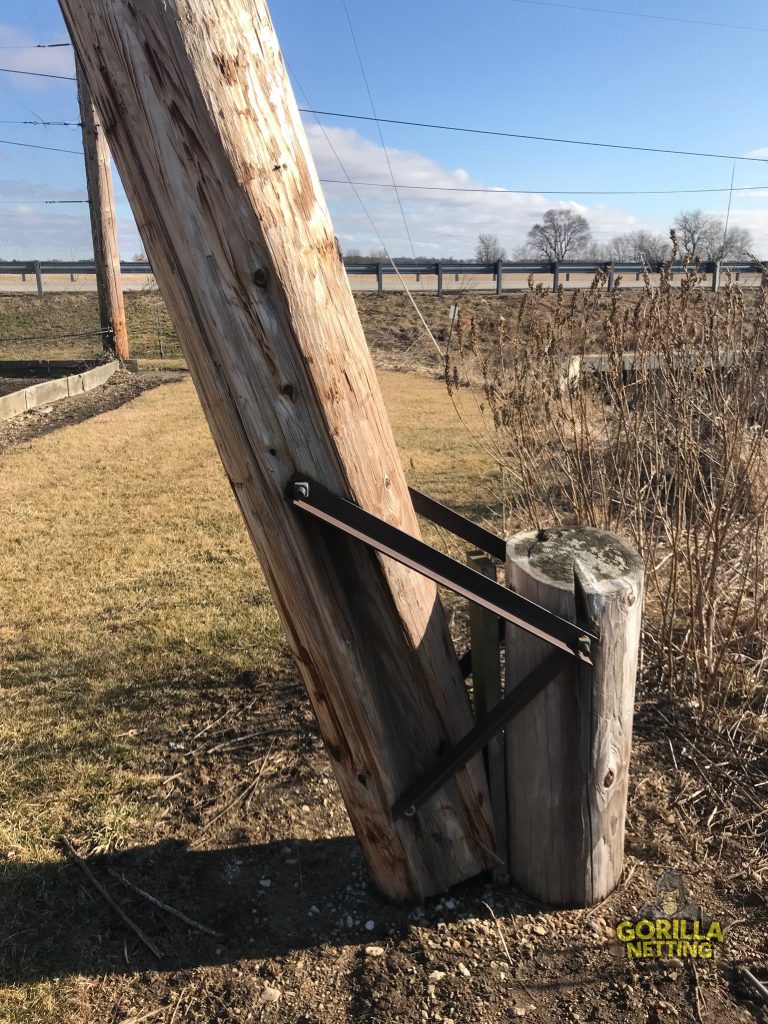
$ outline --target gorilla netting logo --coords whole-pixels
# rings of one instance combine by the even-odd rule
[[[656,897],[641,907],[633,918],[619,922],[616,930],[617,938],[625,946],[628,958],[679,957],[711,959],[724,938],[720,921],[709,921],[704,918],[701,906],[688,900],[680,872],[668,869],[663,871],[656,884]]]

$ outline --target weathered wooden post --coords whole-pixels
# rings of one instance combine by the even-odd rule
[[[636,552],[612,534],[588,528],[567,527],[515,535],[508,543],[507,584],[515,591],[567,619],[597,631],[602,639],[592,647],[593,668],[566,658],[563,673],[506,727],[510,876],[529,894],[551,906],[582,907],[596,903],[612,891],[621,875],[636,671],[641,622],[643,564]],[[544,642],[508,624],[506,642],[507,693],[552,650]]]
[[[443,267],[442,260],[438,260],[436,264],[437,286],[437,295],[442,297],[443,293]]]
[[[123,294],[109,147],[98,114],[95,110],[82,68],[76,60],[76,72],[92,236],[101,327],[111,333],[103,335],[104,348],[114,349],[114,356],[125,361],[130,357]]]
[[[40,261],[34,260],[33,267],[35,276],[37,292],[37,297],[42,299],[44,293],[43,290],[43,284]]]
[[[501,296],[503,288],[502,286],[503,276],[503,262],[500,258],[496,263],[496,294]]]
[[[265,0],[59,0],[65,18],[227,474],[253,541],[314,708],[351,820],[375,883],[392,899],[419,899],[495,865],[494,838],[481,759],[476,757],[412,815],[393,821],[392,808],[397,798],[473,725],[470,703],[435,586],[411,570],[297,512],[286,499],[293,475],[302,473],[388,522],[418,537],[417,520],[333,230]]]
[[[499,621],[498,616],[477,604],[469,602],[470,639],[475,718],[480,719],[487,715],[503,697],[502,688]],[[489,782],[490,796],[498,847],[505,855],[507,809],[506,805],[505,750],[501,730],[488,743],[485,756]],[[496,561],[479,551],[473,550],[468,553],[467,561],[472,568],[495,581],[497,577]]]
[[[382,293],[383,289],[383,265],[381,261],[379,261],[376,268],[377,284],[377,291]]]
[[[552,269],[553,281],[553,288],[552,286],[553,293],[557,293],[559,286],[559,276],[560,270],[558,261],[554,261],[551,265]]]

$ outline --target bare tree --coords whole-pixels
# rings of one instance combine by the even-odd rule
[[[705,259],[718,261],[738,258],[753,245],[750,230],[737,227],[730,228],[726,232],[723,220],[699,209],[687,211],[682,211],[675,220],[674,226],[687,254]]]
[[[661,235],[643,230],[639,230],[614,237],[608,245],[608,250],[612,259],[619,261],[631,261],[640,260],[652,263],[665,261],[669,259],[671,254],[671,245],[668,239]]]
[[[358,263],[363,262],[363,258],[359,249],[353,248],[343,252],[343,256],[346,261],[352,263]]]
[[[475,255],[478,262],[485,263],[492,263],[505,258],[506,253],[504,248],[500,244],[497,237],[491,234],[479,234],[475,251]]]
[[[674,222],[674,227],[685,253],[690,256],[698,256],[702,258],[709,258],[708,253],[716,246],[716,238],[718,234],[722,237],[723,231],[723,224],[719,219],[710,215],[699,209],[681,211]]]
[[[533,253],[530,244],[526,242],[518,245],[513,249],[511,256],[513,261],[523,262],[531,259],[534,254]]]
[[[538,255],[553,261],[563,260],[569,255],[576,255],[588,245],[591,240],[591,229],[586,218],[570,209],[550,209],[543,215],[542,222],[534,225],[528,233],[528,239],[531,246]]]
[[[708,259],[717,261],[730,260],[737,260],[744,257],[753,247],[752,233],[747,229],[739,227],[731,227],[726,231],[722,225],[722,230],[714,235],[706,254]]]

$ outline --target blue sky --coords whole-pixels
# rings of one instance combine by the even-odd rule
[[[659,1],[584,0],[584,6],[755,26],[753,31],[630,17],[499,0],[475,6],[456,0],[391,0],[386,4],[347,0],[377,112],[381,116],[584,139],[768,157],[768,120],[764,96],[768,29],[768,2],[732,8],[714,0],[682,0],[673,8]],[[405,211],[417,254],[470,257],[479,231],[494,232],[511,253],[543,210],[560,203],[575,204],[588,218],[598,239],[642,227],[664,232],[679,209],[697,207],[724,216],[728,194],[660,196],[574,196],[582,190],[728,188],[731,161],[658,155],[468,135],[387,125],[381,127],[396,180],[402,183],[534,190],[533,196],[402,192]],[[33,205],[33,198],[84,198],[84,170],[79,156],[0,145],[0,259],[89,256],[91,250],[86,207]],[[341,0],[272,0],[271,8],[286,59],[313,107],[368,115],[372,111]],[[16,50],[14,45],[67,39],[56,0],[39,0],[23,6],[15,0],[0,0],[0,66],[71,74],[70,50]],[[324,131],[308,116],[306,125],[322,178],[343,177],[328,140],[354,179],[385,182],[391,181],[376,124],[323,116]],[[74,83],[0,73],[0,120],[78,120]],[[768,255],[768,163],[736,163],[735,186],[763,186],[765,192],[734,194],[730,222],[752,229],[758,252]],[[326,194],[342,246],[368,252],[381,245],[347,185],[326,185]],[[410,254],[402,218],[391,190],[367,188],[360,193],[387,247],[397,255]],[[0,139],[79,150],[79,129],[1,124]],[[124,257],[132,257],[142,245],[118,182],[120,241]],[[543,196],[535,190],[563,190],[556,196]]]

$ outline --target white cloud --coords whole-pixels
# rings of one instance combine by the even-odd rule
[[[752,150],[744,155],[747,157],[757,159],[763,159],[768,161],[768,147],[760,147]]]
[[[602,202],[573,202],[539,194],[495,194],[491,192],[437,192],[402,189],[400,193],[417,256],[472,257],[479,233],[495,233],[510,254],[524,240],[530,227],[549,207],[570,207],[588,218],[596,240],[605,241],[615,235],[642,228],[666,234],[666,218],[640,217],[634,212]],[[87,206],[32,206],[31,199],[84,197],[84,187],[64,189],[49,183],[0,178],[0,199],[20,201],[0,204],[0,259],[90,258],[92,251]],[[392,184],[382,147],[347,128],[325,127],[325,135],[316,123],[307,123],[307,132],[321,179],[346,180],[333,151],[337,152],[352,180]],[[495,184],[476,179],[463,167],[448,169],[419,152],[390,148],[388,152],[395,180],[402,184],[456,188],[495,188]],[[323,184],[338,237],[344,250],[357,249],[366,254],[382,247],[378,237],[348,184]],[[393,255],[410,256],[410,248],[393,188],[358,187],[367,211]],[[757,253],[768,253],[768,206],[754,206],[755,200],[765,201],[768,189],[735,197],[730,222],[752,230]],[[141,248],[138,232],[129,214],[118,219],[121,251],[128,259]],[[125,199],[118,193],[118,210],[127,214]],[[723,210],[711,211],[722,217]]]
[[[416,255],[472,256],[479,232],[495,233],[508,251],[523,242],[528,231],[545,210],[555,207],[569,207],[587,216],[597,239],[602,240],[644,225],[630,212],[601,203],[590,206],[545,195],[424,191],[402,188],[400,193]],[[346,180],[334,149],[352,180],[392,185],[383,148],[352,130],[306,123],[306,130],[321,179]],[[420,153],[388,147],[387,151],[395,180],[400,184],[449,188],[502,188],[471,177],[464,168],[447,169]],[[357,248],[366,253],[382,247],[348,184],[323,184],[342,248]],[[394,189],[362,186],[357,189],[388,249],[401,257],[411,253]]]

